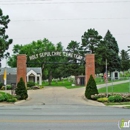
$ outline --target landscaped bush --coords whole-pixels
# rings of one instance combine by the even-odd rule
[[[28,97],[27,90],[25,84],[22,77],[21,79],[20,77],[20,80],[17,85],[16,92],[15,90],[16,94],[17,95],[18,95],[20,100],[27,99]]]
[[[86,98],[91,99],[91,95],[98,94],[98,92],[97,88],[96,83],[92,75],[91,75],[87,84],[85,94]]]
[[[14,96],[9,94],[9,93],[0,92],[0,102],[6,101],[7,102],[16,102],[17,100]]]
[[[108,93],[108,101],[111,102],[126,102],[130,101],[130,94],[126,93],[122,93],[124,94],[120,93],[115,93],[111,94],[113,93]],[[98,98],[106,98],[107,96],[107,94],[105,93],[101,93],[99,94],[91,95],[91,99],[94,100],[98,100],[96,101],[101,100],[103,100]]]
[[[0,94],[0,102],[4,101],[5,99],[4,95],[2,94]]]
[[[8,102],[16,102],[18,100],[15,98],[11,98],[6,101]]]
[[[27,87],[31,87],[35,86],[35,83],[33,82],[27,82]]]
[[[105,93],[101,93],[99,94],[91,95],[91,99],[94,100],[98,100],[96,99],[101,98],[106,97],[106,94]]]
[[[129,102],[130,101],[130,97],[122,97],[122,101],[125,102]]]
[[[15,99],[20,100],[21,96],[17,95],[15,95],[14,98],[17,98]]]
[[[102,98],[98,98],[97,101],[102,102],[108,102],[108,98],[104,97]]]
[[[3,83],[0,82],[0,90],[2,88],[3,84]]]
[[[11,85],[7,85],[6,88],[7,90],[11,90],[12,88],[12,86]]]
[[[108,101],[111,102],[121,102],[123,98],[121,97],[123,96],[117,95],[113,96],[109,96]]]

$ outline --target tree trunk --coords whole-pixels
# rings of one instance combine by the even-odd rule
[[[49,80],[48,78],[49,85],[51,85],[52,79],[52,71],[50,71]]]

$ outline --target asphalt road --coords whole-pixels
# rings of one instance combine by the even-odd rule
[[[116,108],[112,108],[104,106],[100,107],[85,105],[43,105],[37,106],[39,105],[34,105],[32,106],[6,106],[0,107],[0,130],[111,130],[119,130],[118,126],[118,122],[122,119],[129,120],[130,118],[130,113],[129,109]]]

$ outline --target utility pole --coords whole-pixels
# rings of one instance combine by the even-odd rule
[[[105,77],[106,87],[106,93],[108,98],[108,83],[107,85],[108,80],[107,67],[107,58],[106,60],[106,65],[105,70],[106,68],[105,73],[105,75],[106,79]]]

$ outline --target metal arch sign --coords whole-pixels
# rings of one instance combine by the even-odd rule
[[[45,52],[36,54],[29,56],[30,61],[31,60],[34,60],[40,58],[48,57],[59,56],[69,57],[74,58],[78,60],[81,60],[83,57],[79,54],[75,54],[71,52],[63,51],[61,52],[57,51],[53,51],[51,52]]]

